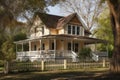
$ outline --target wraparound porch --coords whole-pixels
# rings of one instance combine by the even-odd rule
[[[71,59],[75,60],[77,56],[77,54],[80,50],[81,48],[85,47],[86,44],[89,44],[94,43],[96,48],[96,44],[99,43],[105,43],[105,41],[93,38],[80,36],[64,35],[46,35],[48,36],[43,36],[39,38],[31,39],[23,40],[15,42],[16,44],[16,46],[17,60],[18,58],[23,60],[27,58],[31,58],[30,59],[32,58],[31,62],[32,61],[39,59],[41,59],[45,58],[44,59],[52,58],[56,59],[54,58],[73,58]],[[28,44],[26,45],[28,45],[28,50],[25,51],[24,45]],[[18,45],[22,45],[21,48],[21,50],[19,50]],[[96,51],[95,49],[94,52]]]

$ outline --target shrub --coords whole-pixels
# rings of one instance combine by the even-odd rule
[[[4,61],[2,60],[0,60],[0,67],[3,67],[4,65]]]
[[[91,49],[89,48],[82,48],[80,51],[78,57],[79,55],[79,59],[87,59],[85,58],[90,57],[91,51]]]

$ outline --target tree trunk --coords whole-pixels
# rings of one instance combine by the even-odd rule
[[[113,72],[118,73],[120,73],[120,0],[109,0],[107,1],[110,9],[110,13],[111,23],[112,28],[114,37],[114,47],[113,56],[112,57],[110,70]]]

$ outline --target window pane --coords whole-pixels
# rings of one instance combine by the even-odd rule
[[[71,27],[72,26],[68,25],[68,34],[71,34]]]
[[[80,31],[80,27],[78,25],[77,30],[77,35],[79,35]]]
[[[52,43],[52,47],[51,47],[53,51],[54,49],[54,43]]]
[[[37,50],[37,46],[35,44],[34,46],[34,50]]]
[[[42,50],[45,50],[45,44],[43,42],[42,46]]]
[[[73,27],[72,32],[72,34],[75,34],[75,26],[71,26]]]

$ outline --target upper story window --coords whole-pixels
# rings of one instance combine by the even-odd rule
[[[76,34],[76,29],[74,28],[76,28],[73,24],[72,29],[72,34]]]
[[[82,31],[83,29],[83,28],[77,25],[68,25],[67,28],[67,34],[78,35],[82,35],[81,32],[84,32]]]
[[[44,27],[42,27],[42,35],[44,35]]]
[[[80,28],[81,27],[77,26],[77,35],[80,35]]]
[[[72,26],[68,25],[68,34],[71,34],[71,27]]]

